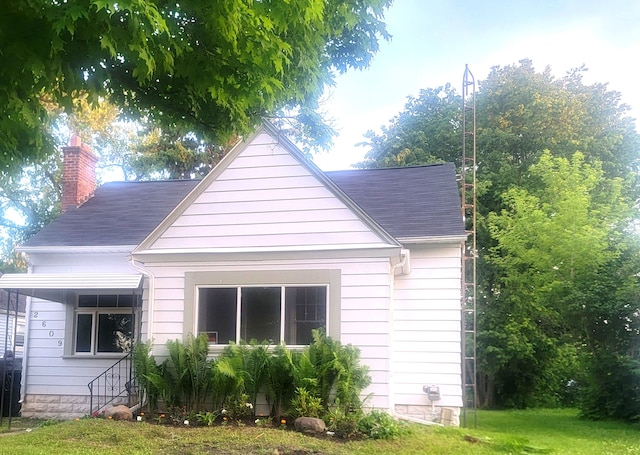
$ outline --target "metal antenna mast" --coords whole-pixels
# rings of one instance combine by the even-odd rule
[[[476,110],[475,102],[476,88],[475,79],[466,64],[462,87],[462,148],[461,185],[462,215],[468,240],[462,245],[462,297],[461,301],[462,321],[462,366],[463,398],[462,425],[468,427],[467,414],[470,409],[474,416],[474,426],[477,426],[477,388],[476,369],[477,365],[476,354],[476,269],[477,255],[476,232]]]

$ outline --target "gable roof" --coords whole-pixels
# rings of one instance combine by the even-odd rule
[[[357,204],[393,236],[398,239],[414,239],[432,237],[444,237],[465,236],[461,213],[461,202],[456,180],[455,166],[451,163],[422,166],[340,171],[334,171],[324,173],[332,180]]]
[[[378,230],[400,240],[423,240],[437,238],[464,238],[465,234],[460,207],[460,200],[453,163],[413,167],[323,172],[307,161],[305,165],[317,175],[324,184],[375,226],[379,226]],[[200,180],[173,180],[149,182],[116,182],[106,183],[96,190],[94,197],[78,208],[68,210],[24,244],[24,250],[48,247],[65,247],[138,246],[163,224],[169,216],[193,199]],[[282,137],[298,160],[305,159],[287,139]],[[205,180],[215,178],[217,166]]]
[[[141,182],[115,182],[105,183],[95,191],[95,196],[79,207],[70,209],[61,215],[25,243],[24,247],[63,246],[99,246],[138,245],[200,181],[197,180],[171,180],[167,181]]]

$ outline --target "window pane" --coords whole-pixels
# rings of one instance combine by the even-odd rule
[[[77,314],[77,321],[76,326],[77,330],[76,335],[76,352],[91,352],[91,344],[92,322],[93,314]]]
[[[81,307],[96,307],[97,305],[98,296],[96,295],[79,295],[78,298],[78,306]]]
[[[198,326],[198,333],[207,333],[210,343],[227,344],[230,342],[236,342],[236,322],[237,292],[237,288],[200,288],[199,293]]]
[[[242,297],[241,301],[242,309],[241,328],[242,340],[247,341],[256,340],[260,342],[266,341],[276,343],[280,342],[280,312],[281,288],[250,287],[248,288],[242,288]]]
[[[312,330],[319,328],[326,328],[326,310],[327,290],[327,286],[321,286],[313,287],[310,286],[306,287],[287,287],[285,291],[285,340],[286,344],[295,345],[306,345],[312,343]]]
[[[119,352],[128,351],[131,346],[132,338],[133,316],[130,314],[98,314],[98,321],[97,346],[97,352]]]
[[[130,307],[129,308],[133,306],[134,296],[133,294],[125,294],[123,295],[118,295],[118,300],[117,305],[119,308],[128,307]]]
[[[117,303],[118,297],[117,295],[100,295],[99,298],[98,303],[98,307],[117,307]]]

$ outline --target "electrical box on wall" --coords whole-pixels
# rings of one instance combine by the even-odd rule
[[[440,396],[440,392],[439,387],[434,385],[429,385],[431,386],[423,386],[423,391],[428,394],[428,399],[433,402],[435,401],[439,401],[441,397]]]

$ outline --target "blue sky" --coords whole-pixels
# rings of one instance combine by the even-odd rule
[[[555,75],[562,76],[570,69],[585,64],[589,69],[584,82],[609,82],[609,88],[621,92],[623,101],[633,107],[632,116],[640,118],[640,0],[543,0],[533,1],[475,0],[396,0],[384,17],[393,40],[383,43],[370,68],[363,71],[352,71],[338,77],[336,85],[328,93],[324,109],[340,134],[331,152],[317,154],[313,159],[323,170],[344,169],[363,158],[366,149],[354,146],[368,129],[377,130],[403,109],[407,96],[417,95],[422,88],[435,87],[450,83],[459,90],[466,63],[478,81],[484,80],[492,66],[513,64],[524,58],[531,59],[538,71],[549,65]]]

